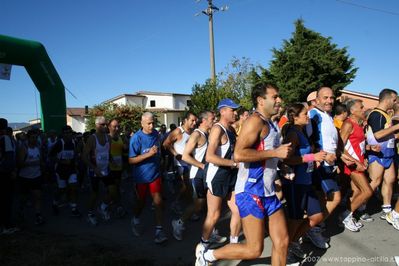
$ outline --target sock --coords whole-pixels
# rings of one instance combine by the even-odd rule
[[[155,229],[155,233],[158,234],[161,230],[162,232],[162,226],[156,226]]]
[[[358,211],[363,212],[366,210],[366,204],[362,204],[358,209]]]
[[[208,247],[210,243],[209,240],[204,240],[203,236],[202,238],[201,236],[201,241],[200,241],[202,245],[206,248]]]
[[[208,249],[204,254],[204,256],[205,260],[209,262],[212,262],[216,261],[216,257],[215,259],[213,252],[214,254],[214,250],[210,249]]]
[[[394,219],[399,219],[399,213],[394,210],[392,210],[392,215]]]
[[[140,224],[140,219],[135,217],[133,217],[133,223],[136,225]]]
[[[238,243],[238,236],[230,236],[230,243],[235,244],[233,243]]]
[[[389,213],[390,211],[391,213],[392,207],[391,209],[391,205],[382,205],[382,209],[385,214]]]
[[[100,207],[102,208],[100,209],[104,211],[108,206],[107,204],[103,203],[102,202]]]

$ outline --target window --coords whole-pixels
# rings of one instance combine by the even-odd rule
[[[156,105],[156,104],[155,100],[151,100],[150,103],[150,107],[155,107]]]
[[[191,100],[187,100],[187,106],[190,107],[192,106],[192,101]]]

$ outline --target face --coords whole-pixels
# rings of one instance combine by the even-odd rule
[[[268,115],[272,116],[279,113],[279,111],[281,107],[281,102],[282,102],[277,90],[274,88],[268,88],[267,87],[265,96],[262,98],[263,104],[262,103],[263,109]]]
[[[65,130],[63,133],[63,138],[66,140],[71,140],[72,138],[72,134],[73,134],[72,130]]]
[[[185,128],[193,129],[195,128],[196,120],[197,120],[196,116],[195,116],[191,114],[190,115],[186,120],[185,118],[184,125],[187,127]]]
[[[105,119],[101,119],[97,124],[96,122],[96,130],[101,133],[106,133],[107,126],[106,121]]]
[[[114,120],[108,125],[109,132],[113,135],[118,134],[119,132],[119,125],[118,121]]]
[[[153,131],[154,125],[154,121],[153,117],[143,117],[141,123],[142,129],[144,133],[149,134]]]
[[[229,107],[225,107],[221,109],[220,110],[221,119],[223,117],[227,122],[232,124],[233,123],[236,121],[236,114],[235,110]]]
[[[205,123],[207,129],[211,129],[214,123],[215,117],[214,113],[208,113],[208,117],[206,118]]]
[[[397,101],[397,95],[395,94],[391,94],[391,96],[388,101],[388,109],[392,109],[396,103]]]
[[[302,110],[297,117],[294,117],[294,124],[297,125],[302,125],[300,126],[307,125],[309,121],[309,119],[307,109],[308,108],[303,108]]]
[[[37,143],[38,135],[36,134],[31,134],[28,139],[27,138],[29,144],[32,145],[36,145]]]
[[[249,112],[247,111],[244,112],[244,113],[240,115],[240,119],[243,121],[247,120],[249,116]]]
[[[326,112],[331,112],[333,107],[335,97],[334,99],[333,91],[330,89],[332,88],[324,87],[319,92],[316,100],[317,104],[318,107],[322,110]]]
[[[362,102],[356,102],[351,108],[351,114],[357,118],[358,119],[366,120],[364,106]]]

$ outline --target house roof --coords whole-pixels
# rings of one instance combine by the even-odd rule
[[[140,97],[144,98],[145,97],[144,95],[140,95],[136,93],[137,94],[123,94],[119,95],[107,100],[103,101],[103,103],[107,103],[115,101],[122,98],[129,97]]]
[[[173,112],[182,112],[186,111],[182,109],[177,109],[161,108],[152,108],[150,107],[145,110],[147,110],[151,112],[151,111],[156,112],[164,113]]]
[[[68,107],[66,111],[67,115],[72,116],[78,116],[83,117],[87,115],[85,112],[85,108],[76,107],[73,107],[69,108]]]
[[[171,96],[175,95],[186,96],[191,96],[191,94],[176,93],[162,92],[143,91],[138,91],[137,94],[141,95],[145,94],[143,95],[160,95]]]
[[[368,99],[378,100],[379,98],[378,96],[371,94],[360,92],[353,91],[349,90],[341,90],[341,93],[350,94],[348,95],[353,95],[361,97],[370,98]]]

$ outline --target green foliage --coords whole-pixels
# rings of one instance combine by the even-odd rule
[[[349,57],[346,48],[339,48],[331,42],[331,37],[324,37],[320,34],[305,27],[302,20],[295,21],[295,31],[290,39],[283,41],[283,45],[281,49],[272,49],[274,55],[269,70],[263,69],[261,73],[258,77],[251,75],[255,81],[267,82],[266,81],[276,84],[280,89],[280,93],[285,102],[305,101],[308,94],[322,86],[330,86],[338,97],[340,90],[352,82],[358,69],[354,67],[354,59]]]
[[[95,129],[95,118],[98,116],[103,116],[109,121],[112,119],[116,119],[120,122],[121,130],[131,129],[135,131],[139,130],[141,127],[141,122],[140,124],[142,114],[146,111],[144,108],[138,106],[128,105],[120,105],[107,103],[105,104],[95,105],[89,112],[89,116],[87,120],[86,125],[87,130]],[[155,117],[158,115],[154,113]]]

